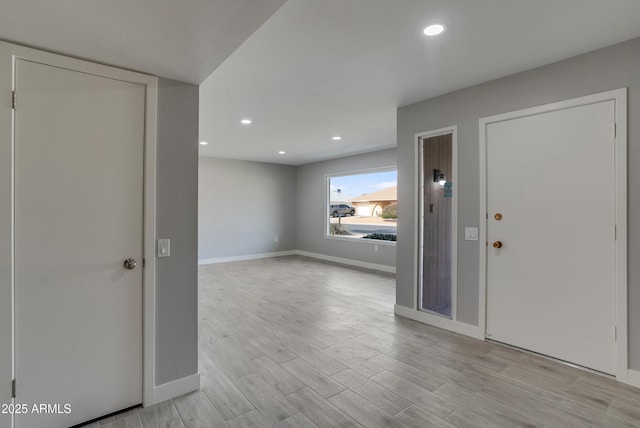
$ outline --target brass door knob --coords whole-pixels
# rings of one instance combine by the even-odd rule
[[[496,241],[493,243],[493,247],[497,249],[502,248],[502,244],[503,245],[501,241]]]

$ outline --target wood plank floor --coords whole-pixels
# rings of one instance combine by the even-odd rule
[[[201,391],[149,408],[136,410],[93,424],[90,428],[142,428],[274,427],[278,428],[333,427],[450,427],[640,427],[640,391],[609,379],[534,356],[451,333],[394,316],[395,279],[389,275],[292,256],[269,259],[204,266],[200,268],[199,298]]]

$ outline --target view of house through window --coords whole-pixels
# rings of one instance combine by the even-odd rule
[[[327,214],[328,218],[327,227],[327,236],[373,240],[396,241],[397,231],[397,171],[395,169],[374,172],[329,176],[327,185],[328,201]]]

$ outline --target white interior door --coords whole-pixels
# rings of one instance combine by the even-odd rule
[[[502,342],[611,374],[616,372],[615,329],[615,101],[611,100],[491,123],[486,128],[487,172],[487,337]],[[502,248],[494,248],[493,243],[502,242]],[[503,215],[499,221],[496,214]]]
[[[60,414],[16,415],[16,428],[68,427],[142,402],[142,303],[143,167],[145,90],[143,86],[18,59],[16,63],[16,89],[18,100],[15,116],[15,319],[16,403],[59,405]],[[138,268],[126,270],[122,262],[128,258],[137,260]]]

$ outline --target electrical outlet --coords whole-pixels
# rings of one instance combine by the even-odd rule
[[[274,242],[277,243],[279,239],[278,236],[275,236],[274,238]]]
[[[379,247],[378,245],[374,245],[374,251],[377,252],[379,251]]]

